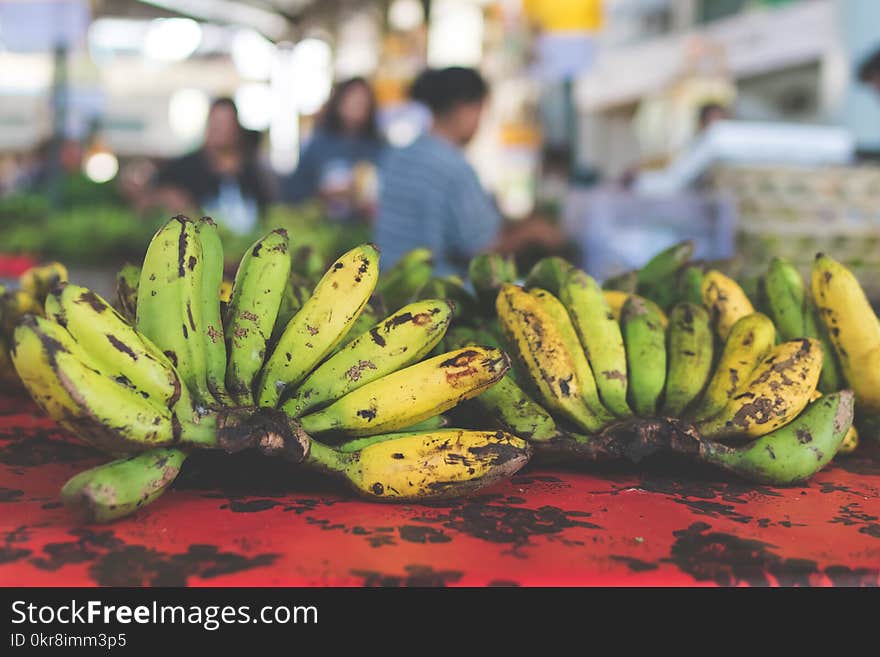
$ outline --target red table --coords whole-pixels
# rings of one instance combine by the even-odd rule
[[[357,501],[341,489],[255,455],[203,455],[189,462],[173,488],[145,511],[112,525],[79,526],[57,500],[60,486],[71,475],[101,461],[101,457],[65,435],[23,399],[0,398],[0,585],[396,585],[879,585],[880,576],[880,455],[875,451],[838,460],[806,485],[790,488],[756,486],[682,463],[652,463],[640,469],[627,465],[563,472],[532,468],[474,499],[429,505],[392,505]]]

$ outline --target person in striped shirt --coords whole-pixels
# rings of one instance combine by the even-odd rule
[[[451,67],[445,69],[424,71],[414,82],[410,93],[413,99],[427,106],[432,114],[431,129],[407,146],[388,150],[380,163],[380,189],[375,230],[375,239],[382,255],[381,261],[383,270],[393,266],[403,254],[414,248],[427,247],[433,251],[435,276],[465,275],[469,259],[482,251],[513,252],[528,240],[556,244],[561,240],[548,225],[536,226],[534,222],[526,222],[505,228],[500,214],[481,184],[476,172],[466,159],[463,149],[476,134],[489,86],[478,72],[469,68]]]

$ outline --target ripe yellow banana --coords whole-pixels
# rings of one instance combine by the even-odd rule
[[[19,277],[19,283],[22,290],[38,302],[42,302],[53,288],[68,281],[68,270],[61,262],[50,262],[43,265],[30,268]]]
[[[880,413],[880,323],[855,276],[845,267],[828,256],[819,253],[814,263],[812,275],[812,289],[816,306],[836,352],[846,381],[855,394],[857,410],[860,416]]]
[[[584,363],[586,359],[581,348],[572,349],[572,341],[558,322],[546,309],[539,298],[514,285],[506,284],[501,287],[496,303],[501,328],[512,352],[528,372],[531,385],[544,406],[564,416],[590,432],[598,432],[607,424],[610,414],[606,410],[604,416],[597,415],[585,402],[585,390],[595,392],[595,382],[590,371],[590,377],[585,381],[580,378],[585,372]],[[587,362],[586,371],[590,368]]]
[[[735,394],[741,390],[754,370],[775,344],[775,328],[773,323],[766,315],[756,312],[739,319],[732,327],[707,388],[697,404],[687,414],[695,421],[705,421],[721,413]]]
[[[451,319],[452,310],[448,302],[434,299],[409,304],[363,333],[323,363],[298,386],[290,399],[283,404],[283,410],[292,417],[298,417],[312,410],[335,400],[362,386],[418,361],[431,351],[444,335]]]
[[[395,501],[445,499],[469,494],[510,477],[527,463],[532,449],[524,440],[500,431],[472,431],[455,429],[412,434],[381,436],[355,451],[334,450],[313,440],[305,463],[335,473],[344,478],[360,494],[370,498]]]
[[[332,432],[355,436],[387,433],[408,427],[446,411],[463,401],[475,397],[502,378],[509,368],[509,361],[504,352],[494,348],[469,347],[431,358],[392,373],[350,392],[325,408],[301,418],[302,429],[309,434]]]
[[[806,338],[782,343],[774,347],[754,371],[740,392],[734,395],[720,415],[696,425],[702,435],[708,437],[728,437],[757,438],[786,425],[799,415],[808,403],[816,389],[822,365],[821,343],[816,339]]]
[[[104,299],[89,289],[73,284],[67,284],[61,288],[57,288],[47,296],[45,305],[47,316],[67,329],[79,346],[89,354],[92,364],[106,376],[114,378],[146,397],[166,406],[172,406],[180,396],[180,382],[171,364],[158,348],[126,322]]]
[[[301,382],[308,373],[344,338],[370,298],[378,279],[378,252],[372,244],[365,244],[349,251],[337,260],[319,282],[312,295],[289,322],[262,371],[257,392],[257,401],[260,406],[276,406],[284,393]]]
[[[734,323],[743,316],[753,313],[754,309],[745,293],[736,281],[730,278],[719,271],[714,269],[705,273],[702,284],[703,303],[709,310],[717,334],[722,341],[726,340]]]

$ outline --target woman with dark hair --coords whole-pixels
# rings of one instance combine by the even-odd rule
[[[472,69],[452,67],[447,69],[425,71],[415,80],[410,92],[412,98],[428,107],[432,116],[431,128],[408,146],[388,151],[381,166],[379,206],[376,228],[376,240],[382,254],[382,268],[391,267],[405,252],[418,247],[427,247],[433,250],[435,275],[442,276],[453,274],[464,275],[470,258],[482,251],[515,252],[530,241],[558,247],[562,240],[556,230],[544,222],[528,221],[505,227],[499,212],[482,186],[474,169],[466,160],[463,149],[476,134],[489,87],[479,73]]]
[[[141,202],[142,209],[158,205],[170,211],[209,215],[233,232],[246,233],[256,228],[260,214],[270,199],[272,191],[268,176],[257,160],[255,135],[241,126],[234,100],[224,97],[213,101],[208,114],[203,145],[198,150],[173,160],[160,169],[154,182],[154,189],[143,191],[150,198]],[[139,190],[132,190],[134,197],[143,195]]]
[[[364,162],[375,166],[383,145],[377,129],[375,97],[367,81],[362,78],[353,78],[337,85],[321,114],[316,130],[303,149],[298,166],[293,174],[281,182],[281,198],[286,203],[299,203],[320,195],[325,202],[329,214],[335,218],[346,220],[354,218],[363,208],[359,208],[356,196],[356,178],[358,167]]]

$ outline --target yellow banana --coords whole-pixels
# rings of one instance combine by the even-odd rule
[[[68,283],[62,288],[57,288],[46,297],[46,315],[66,328],[82,349],[88,353],[93,364],[106,376],[114,378],[144,395],[166,406],[172,406],[180,396],[180,382],[171,364],[158,348],[126,322],[105,300],[87,288]]]
[[[806,407],[817,386],[822,364],[821,344],[817,339],[805,338],[782,343],[771,349],[768,355],[756,368],[740,392],[733,396],[723,411],[716,417],[696,425],[705,437],[732,437],[757,438],[788,424]]]
[[[773,323],[766,315],[756,312],[739,319],[732,327],[707,388],[697,404],[688,414],[696,422],[707,420],[722,412],[732,397],[740,390],[756,367],[764,358],[775,343],[775,328]]]
[[[387,433],[408,427],[446,411],[463,401],[475,397],[502,378],[509,368],[508,358],[501,350],[493,348],[467,347],[429,359],[387,375],[349,393],[323,409],[305,416],[301,420],[302,429],[308,434],[330,432],[356,436]]]
[[[590,379],[584,382],[577,377],[584,369],[578,360],[586,360],[582,350],[572,351],[570,340],[537,297],[514,285],[506,284],[501,287],[496,302],[496,307],[501,327],[512,352],[529,373],[530,382],[539,399],[547,408],[564,416],[590,432],[597,432],[607,424],[606,419],[593,412],[584,400],[584,385],[589,389]]]
[[[754,309],[745,293],[737,282],[715,269],[705,272],[702,283],[703,303],[709,310],[717,334],[722,341],[726,340],[734,323],[743,316],[753,313]]]
[[[378,252],[372,244],[364,244],[343,255],[333,264],[317,285],[312,295],[289,322],[263,369],[258,387],[257,400],[260,406],[276,406],[284,393],[301,382],[308,373],[344,338],[370,298],[378,279]]]
[[[50,262],[43,265],[30,268],[19,277],[19,282],[21,289],[36,301],[41,302],[54,287],[68,281],[68,270],[61,262]]]
[[[837,354],[846,382],[855,394],[858,416],[874,414],[880,411],[880,323],[855,276],[845,267],[828,256],[819,253],[814,264],[812,274],[812,289],[817,310]]]
[[[449,302],[438,300],[426,300],[409,304],[363,333],[323,363],[299,385],[291,398],[283,404],[283,410],[292,417],[297,417],[327,403],[331,402],[360,387],[420,360],[434,348],[444,335],[451,319],[452,311]]]
[[[370,498],[396,501],[442,499],[466,495],[510,477],[527,463],[532,449],[524,440],[500,431],[471,431],[458,429],[382,437],[355,451],[344,452],[332,449],[312,441],[306,463],[339,474],[359,493]]]

